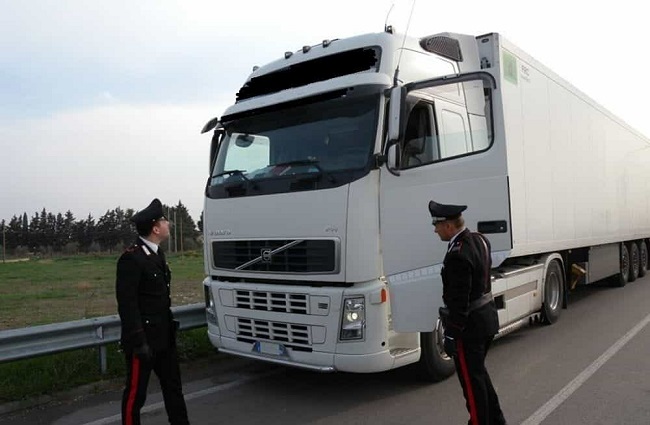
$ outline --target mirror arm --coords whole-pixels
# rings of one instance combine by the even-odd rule
[[[373,169],[379,169],[388,162],[388,158],[386,154],[374,154],[374,165]]]

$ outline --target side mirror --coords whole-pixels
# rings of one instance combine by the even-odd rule
[[[403,87],[397,86],[390,89],[389,111],[388,122],[388,130],[387,134],[389,143],[394,142],[399,140],[401,136],[401,117],[406,91]]]
[[[209,167],[209,175],[212,176],[213,171],[216,160],[217,154],[222,137],[225,133],[224,129],[219,125],[215,130],[212,137],[210,149]]]
[[[219,125],[220,125],[219,117],[215,117],[207,122],[204,126],[201,131],[201,135],[213,129]]]

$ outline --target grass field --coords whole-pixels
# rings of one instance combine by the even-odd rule
[[[0,330],[60,322],[107,315],[117,314],[114,286],[116,262],[119,254],[99,256],[77,256],[16,262],[0,263]],[[183,255],[168,253],[167,257],[172,273],[172,306],[203,302],[202,281],[204,277],[203,258],[201,251],[192,251]]]
[[[0,263],[0,330],[75,320],[92,317],[117,314],[114,289],[116,260],[120,254],[100,256],[79,256]],[[36,395],[47,394],[103,379],[124,375],[124,359],[116,344],[110,344],[107,351],[108,370],[106,375],[100,375],[97,349],[84,349],[36,358],[0,364],[0,402],[19,400]],[[186,253],[182,255],[166,254],[172,273],[172,302],[174,306],[203,301],[203,257],[201,251]],[[214,351],[207,338],[205,328],[179,333],[178,349],[182,361],[213,355]]]

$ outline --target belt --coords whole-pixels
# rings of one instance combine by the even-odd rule
[[[480,297],[473,301],[469,303],[468,313],[472,313],[471,312],[476,310],[493,301],[493,297],[491,292],[489,292],[484,294]]]

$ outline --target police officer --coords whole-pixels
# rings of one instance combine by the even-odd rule
[[[472,233],[465,226],[462,212],[468,207],[457,205],[444,205],[430,200],[429,208],[435,230],[442,241],[449,242],[441,273],[443,282],[443,300],[446,306],[439,310],[445,331],[444,340],[445,351],[454,359],[457,374],[461,384],[470,416],[469,425],[489,425],[506,423],[499,401],[485,366],[485,357],[492,341],[499,328],[497,310],[491,294],[491,257],[489,240],[478,233]]]
[[[139,236],[133,245],[126,249],[118,260],[116,276],[116,294],[121,325],[121,344],[126,356],[127,378],[122,400],[122,425],[140,425],[140,411],[145,401],[149,379],[152,369],[159,378],[166,410],[170,424],[175,425],[189,424],[186,407],[183,394],[175,340],[178,322],[172,320],[170,291],[171,273],[160,245],[169,237],[169,223],[163,212],[162,204],[158,199],[154,199],[149,206],[133,216],[132,220],[135,224]]]

